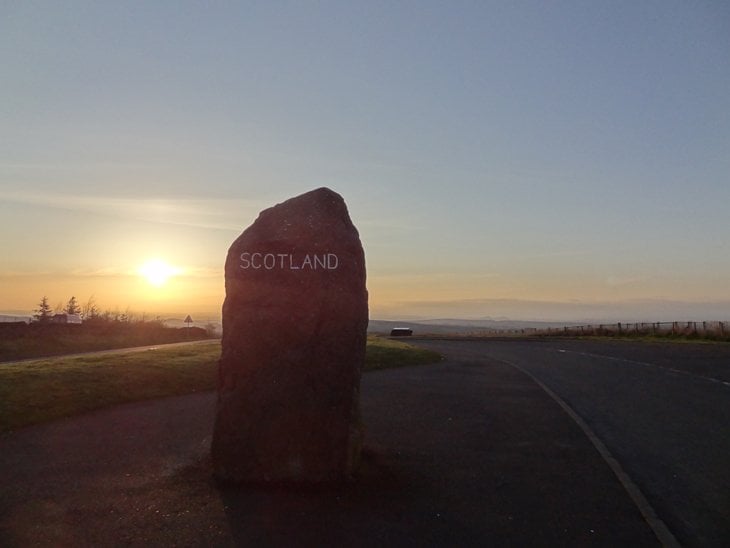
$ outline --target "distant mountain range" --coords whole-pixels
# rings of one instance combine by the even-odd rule
[[[412,329],[415,335],[433,334],[437,335],[480,334],[485,332],[504,331],[519,329],[545,329],[551,327],[560,327],[573,324],[551,322],[510,320],[506,318],[493,318],[472,320],[444,318],[445,319],[436,319],[412,321],[370,320],[367,332],[374,334],[389,334],[394,327],[407,327]],[[0,314],[0,322],[31,321],[31,315],[20,315]],[[178,328],[187,326],[182,318],[164,318],[165,326]],[[220,322],[194,321],[190,325],[206,328],[207,324],[213,324],[220,333]]]
[[[562,322],[523,321],[504,319],[482,319],[472,320],[448,319],[439,319],[410,321],[370,320],[367,332],[374,334],[389,334],[394,327],[407,327],[412,329],[414,335],[431,334],[443,335],[448,334],[471,334],[487,332],[495,332],[522,329],[545,329],[553,327],[562,327],[566,325],[573,325]]]

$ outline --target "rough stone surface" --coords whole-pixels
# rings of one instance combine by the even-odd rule
[[[351,222],[344,200],[330,189],[319,188],[261,212],[257,220],[230,246],[225,267],[226,296],[223,308],[223,337],[219,376],[218,401],[212,448],[215,476],[229,481],[264,483],[289,482],[326,482],[347,479],[358,465],[362,436],[359,409],[360,376],[365,354],[368,313],[364,254],[357,230]]]

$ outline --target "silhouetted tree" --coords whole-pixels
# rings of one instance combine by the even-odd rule
[[[45,296],[43,296],[38,306],[38,309],[35,310],[36,314],[34,316],[38,322],[42,323],[46,323],[50,322],[52,315],[51,308],[48,302],[48,298]]]
[[[71,314],[75,315],[80,313],[81,311],[80,307],[77,302],[76,297],[72,295],[63,311],[67,314]]]
[[[100,317],[100,313],[96,305],[95,301],[95,297],[92,295],[87,301],[83,307],[81,313],[84,320],[89,321],[97,321]]]

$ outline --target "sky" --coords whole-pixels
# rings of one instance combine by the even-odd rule
[[[724,1],[286,2],[104,2],[0,1],[0,312],[30,314],[44,295],[53,307],[75,296],[82,304],[93,298],[99,308],[155,316],[192,314],[194,318],[217,320],[224,297],[223,265],[228,247],[263,209],[323,185],[343,195],[365,248],[371,319],[480,318],[575,321],[730,320],[730,4]],[[167,283],[152,285],[138,270],[151,258],[164,261],[173,269]]]

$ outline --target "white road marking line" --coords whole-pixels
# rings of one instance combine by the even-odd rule
[[[527,375],[551,397],[573,420],[586,435],[622,485],[664,548],[682,548],[676,538],[663,521],[659,518],[654,509],[639,488],[622,467],[618,461],[610,452],[606,446],[581,417],[559,396],[534,375],[515,363],[505,360],[498,360],[513,367]]]
[[[573,351],[558,349],[557,351],[561,353],[570,353],[588,357],[604,359],[642,366],[655,368],[673,373],[687,376],[693,378],[715,383],[719,383],[730,387],[730,382],[724,381],[720,379],[695,374],[685,371],[667,367],[647,362],[642,362],[628,359],[583,352]]]

